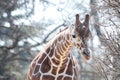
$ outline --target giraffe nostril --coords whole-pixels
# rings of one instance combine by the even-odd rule
[[[83,52],[83,54],[88,55],[90,54],[90,51],[87,49],[86,48]]]
[[[76,36],[74,35],[71,36],[74,38],[76,38]]]

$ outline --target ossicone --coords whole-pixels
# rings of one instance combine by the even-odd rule
[[[89,24],[89,14],[86,14],[84,22],[84,23],[87,27]]]
[[[75,27],[78,27],[80,24],[81,23],[79,19],[79,14],[76,14],[75,21]]]

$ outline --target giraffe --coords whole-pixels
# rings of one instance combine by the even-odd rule
[[[75,24],[69,27],[68,27],[59,33],[51,40],[47,43],[45,48],[35,57],[31,63],[27,78],[29,80],[79,80],[80,69],[77,62],[73,56],[72,55],[71,49],[74,45],[78,50],[78,52],[85,58],[83,59],[89,60],[90,58],[90,52],[88,48],[88,44],[87,43],[90,38],[91,34],[90,30],[89,29],[89,17],[88,13],[85,17],[85,18],[84,22],[80,22],[79,18],[79,14],[76,14],[75,19]]]

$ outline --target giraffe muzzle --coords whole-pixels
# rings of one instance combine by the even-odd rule
[[[90,58],[90,53],[89,49],[85,48],[82,53],[86,60],[89,60]]]

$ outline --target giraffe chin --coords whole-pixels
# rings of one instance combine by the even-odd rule
[[[90,55],[88,56],[89,55],[84,55],[85,60],[90,60]]]

